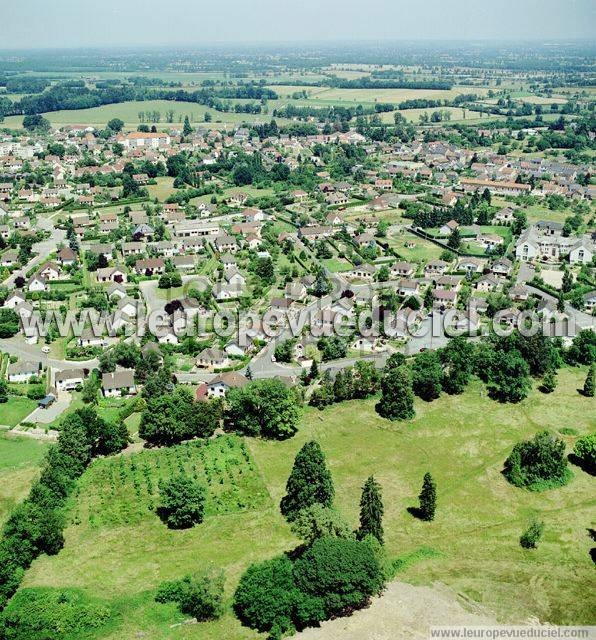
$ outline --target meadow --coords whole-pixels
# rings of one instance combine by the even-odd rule
[[[263,114],[247,114],[231,112],[224,113],[193,102],[180,102],[161,100],[149,100],[127,102],[107,105],[86,109],[57,111],[43,114],[53,126],[59,127],[73,124],[90,126],[103,129],[111,118],[119,118],[125,122],[125,129],[136,129],[141,122],[138,117],[139,111],[160,111],[161,119],[159,123],[155,123],[159,130],[163,130],[181,123],[187,115],[193,125],[202,125],[211,128],[222,128],[227,125],[237,125],[244,122],[262,122],[267,121],[271,118]],[[11,116],[4,119],[3,126],[11,128],[21,127],[23,116]],[[173,124],[168,124],[165,120],[165,113],[170,110],[174,111]],[[204,123],[204,116],[207,111],[212,115],[212,122]]]
[[[35,439],[27,437],[15,437],[0,433],[0,525],[3,523],[16,504],[25,497],[33,480],[37,474],[40,462],[47,448],[47,444]]]
[[[169,639],[246,639],[260,637],[239,624],[230,611],[218,621],[196,625],[178,625],[185,619],[171,606],[153,602],[154,589],[163,580],[177,578],[202,565],[213,562],[226,570],[228,598],[247,565],[294,547],[297,542],[277,509],[296,452],[306,441],[317,438],[326,454],[336,487],[336,505],[351,524],[356,527],[360,487],[371,473],[383,485],[386,547],[390,556],[420,558],[403,564],[396,578],[417,584],[443,582],[468,599],[489,607],[501,621],[525,620],[531,615],[557,623],[587,623],[591,618],[591,604],[585,596],[594,580],[588,532],[595,503],[590,477],[576,466],[571,484],[545,493],[530,493],[510,486],[499,472],[513,444],[545,428],[560,434],[570,450],[576,437],[595,428],[590,399],[578,395],[586,370],[562,369],[556,391],[548,397],[535,390],[519,405],[499,405],[486,397],[482,384],[474,381],[462,396],[444,396],[431,404],[416,400],[417,418],[407,423],[390,423],[374,412],[374,400],[345,402],[323,411],[306,408],[297,436],[281,443],[230,437],[169,450],[152,450],[94,462],[85,474],[72,501],[65,547],[57,556],[37,558],[25,577],[24,586],[80,589],[88,595],[103,594],[112,610],[111,622],[85,637],[117,639],[144,637]],[[146,465],[152,482],[180,466],[205,478],[197,453],[203,451],[212,473],[207,517],[201,525],[182,531],[168,530],[147,506],[154,498],[147,488]],[[406,508],[415,505],[424,472],[431,471],[438,486],[438,511],[434,523],[413,520]],[[518,544],[519,537],[533,515],[545,520],[545,539],[536,551],[524,551]],[[236,479],[237,493],[231,498],[230,470]],[[417,554],[421,547],[432,549],[433,553]],[[230,462],[240,456],[243,466]]]

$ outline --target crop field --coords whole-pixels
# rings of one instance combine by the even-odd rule
[[[499,472],[513,444],[545,428],[559,433],[570,451],[576,438],[594,428],[590,402],[576,392],[585,377],[585,369],[561,369],[557,390],[547,397],[535,389],[518,405],[501,405],[487,398],[480,383],[474,381],[462,396],[444,396],[429,404],[416,399],[416,418],[406,423],[390,423],[374,413],[374,400],[346,402],[323,410],[306,409],[297,436],[281,443],[228,436],[203,444],[193,443],[96,461],[84,475],[72,503],[65,547],[56,557],[40,557],[26,574],[24,586],[78,589],[89,595],[104,593],[113,614],[108,626],[90,632],[89,638],[115,640],[139,638],[232,640],[255,639],[260,636],[241,626],[229,610],[218,622],[179,626],[184,619],[173,606],[154,603],[154,590],[161,581],[177,578],[211,562],[225,569],[228,601],[243,570],[250,563],[273,556],[298,544],[277,509],[296,452],[308,440],[317,438],[326,454],[336,489],[336,504],[351,525],[356,527],[360,489],[367,476],[374,474],[384,490],[386,547],[391,557],[404,557],[425,546],[434,552],[404,566],[396,578],[419,585],[442,581],[463,596],[491,608],[500,621],[526,619],[529,615],[559,623],[588,623],[592,608],[586,596],[594,576],[587,531],[596,504],[589,475],[574,466],[571,484],[545,493],[533,493],[510,486]],[[152,512],[158,478],[175,472],[181,467],[210,483],[206,521],[190,530],[168,530]],[[431,470],[439,488],[437,518],[430,524],[413,519],[405,509],[415,504],[424,472]],[[545,539],[537,550],[525,551],[519,547],[518,538],[533,515],[545,520]]]
[[[208,442],[197,441],[168,448],[144,451],[114,458],[99,459],[92,464],[79,487],[79,498],[77,508],[73,514],[73,522],[88,523],[90,528],[135,524],[156,517],[154,513],[159,501],[159,481],[184,472],[209,487],[204,516],[220,515],[259,508],[268,498],[267,492],[255,468],[245,444],[238,437],[224,436]]]

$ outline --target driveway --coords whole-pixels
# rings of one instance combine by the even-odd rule
[[[25,418],[24,418],[22,422],[28,422],[44,424],[50,424],[66,410],[70,404],[71,400],[71,395],[67,392],[58,392],[57,398],[52,405],[45,409],[37,408]]]

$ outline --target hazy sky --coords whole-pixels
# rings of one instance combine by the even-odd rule
[[[298,41],[400,39],[513,39],[596,38],[596,0],[0,0],[0,49],[116,45],[155,45]]]

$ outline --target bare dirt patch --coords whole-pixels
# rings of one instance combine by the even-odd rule
[[[381,597],[374,599],[370,607],[356,612],[350,617],[333,620],[323,623],[320,628],[307,629],[296,636],[299,640],[369,640],[427,640],[429,636],[429,628],[433,626],[450,625],[493,625],[498,624],[493,614],[477,605],[466,600],[440,582],[431,586],[415,586],[401,582],[391,582]]]

